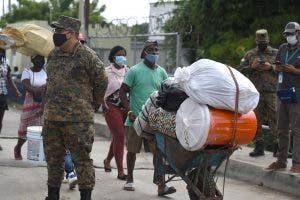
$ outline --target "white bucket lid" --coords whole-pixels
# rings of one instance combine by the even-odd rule
[[[41,133],[42,131],[42,126],[30,126],[28,127],[27,128],[27,132],[37,133]]]
[[[197,103],[192,100],[188,98],[181,104],[179,109],[176,115],[176,135],[180,143],[186,150],[193,151],[201,149],[204,145],[207,139],[210,126],[210,115],[209,110],[207,105]]]

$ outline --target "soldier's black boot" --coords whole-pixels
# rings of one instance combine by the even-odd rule
[[[48,197],[45,198],[45,200],[59,200],[60,192],[60,188],[49,187],[48,185]]]
[[[80,200],[91,200],[91,196],[92,190],[90,189],[80,189],[80,196],[81,196]]]
[[[257,142],[255,147],[253,151],[249,153],[249,156],[254,157],[262,156],[265,155],[264,150],[264,143],[262,142]]]

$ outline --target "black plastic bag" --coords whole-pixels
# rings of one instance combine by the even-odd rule
[[[170,79],[167,79],[161,83],[161,87],[159,91],[158,90],[157,105],[167,111],[172,112],[176,112],[179,108],[181,104],[184,100],[188,98],[187,94],[184,91],[177,82],[176,84],[174,80],[169,78]]]

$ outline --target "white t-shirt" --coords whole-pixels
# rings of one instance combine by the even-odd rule
[[[40,69],[42,70],[38,72],[34,72],[30,69],[25,68],[22,74],[21,81],[25,80],[23,79],[28,79],[30,80],[30,84],[35,87],[39,87],[46,84],[47,76],[47,75],[44,69]]]

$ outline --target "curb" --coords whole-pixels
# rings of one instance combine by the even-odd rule
[[[300,192],[299,188],[300,184],[300,174],[296,175],[290,174],[286,171],[268,171],[264,170],[261,166],[259,166],[232,158],[230,158],[226,174],[228,177],[252,183],[261,186],[267,187],[284,193],[288,193],[296,196],[300,196]],[[220,172],[224,172],[224,165],[220,168]]]

